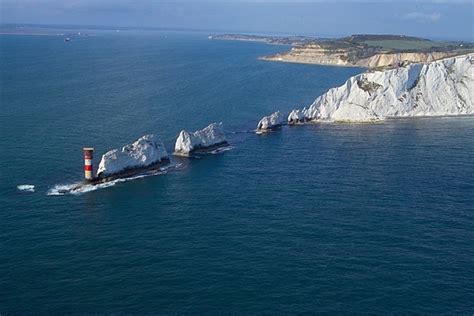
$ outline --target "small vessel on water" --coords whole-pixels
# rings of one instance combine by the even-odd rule
[[[72,41],[71,40],[71,38],[67,37],[63,40],[66,42]]]

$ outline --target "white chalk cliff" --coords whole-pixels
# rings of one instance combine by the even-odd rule
[[[383,71],[368,72],[350,78],[341,86],[330,90],[316,99],[312,105],[307,109],[292,111],[287,120],[292,123],[307,121],[368,121],[396,117],[429,116],[464,115],[474,114],[474,54],[469,54],[426,63],[418,63]]]
[[[203,150],[217,147],[223,145],[227,145],[222,123],[213,123],[203,129],[193,132],[189,132],[185,130],[181,131],[176,141],[175,146],[175,154],[187,156],[194,151],[199,150]]]
[[[120,150],[116,149],[109,151],[103,155],[98,168],[97,175],[100,176],[106,176],[116,174],[133,169],[146,167],[163,161],[169,159],[167,152],[161,140],[155,138],[152,134],[143,136],[133,143],[125,146]]]
[[[271,130],[282,125],[284,119],[282,115],[281,115],[279,111],[278,111],[268,116],[263,117],[259,122],[257,126],[257,133],[262,132],[266,132]]]

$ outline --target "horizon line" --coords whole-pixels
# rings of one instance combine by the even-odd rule
[[[281,37],[300,36],[318,38],[340,38],[355,35],[389,35],[413,37],[430,40],[447,41],[453,41],[474,42],[472,38],[467,39],[458,37],[444,38],[445,37],[419,36],[408,34],[380,33],[341,33],[316,35],[305,32],[300,33],[290,32],[284,33],[276,31],[237,30],[225,29],[187,28],[156,26],[125,26],[103,25],[77,24],[45,24],[33,23],[11,22],[0,23],[0,27],[11,26],[25,26],[35,28],[35,27],[40,28],[40,27],[53,29],[58,29],[62,28],[67,29],[81,29],[79,28],[94,30],[112,31],[117,30],[122,31],[131,30],[154,31],[202,32],[222,32],[218,35],[227,34],[232,34],[236,35],[240,34],[244,35],[265,36],[277,36]]]

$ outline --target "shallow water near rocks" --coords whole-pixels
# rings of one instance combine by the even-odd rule
[[[364,69],[313,66],[267,62],[256,58],[281,51],[282,47],[251,43],[207,40],[207,34],[157,33],[100,34],[86,38],[75,38],[66,44],[60,37],[0,36],[1,64],[1,124],[0,223],[0,313],[156,313],[179,314],[228,313],[308,313],[323,312],[472,313],[474,297],[473,276],[474,206],[474,117],[400,119],[374,124],[316,124],[283,127],[280,131],[258,135],[252,132],[262,116],[309,105],[318,95]],[[82,146],[96,147],[95,167],[104,151],[122,146],[149,132],[162,137],[170,153],[180,129],[195,130],[222,120],[232,150],[195,159],[173,157],[173,162],[182,166],[176,171],[126,182],[79,195],[48,196],[46,192],[58,184],[70,184],[82,180]],[[35,184],[34,194],[16,194],[19,184]]]

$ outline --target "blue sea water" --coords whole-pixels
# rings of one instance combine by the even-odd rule
[[[474,118],[428,118],[391,120],[378,124],[319,124],[284,128],[279,132],[258,136],[250,132],[263,115],[309,105],[315,97],[364,69],[315,66],[267,62],[256,59],[286,48],[255,43],[208,40],[206,34],[162,32],[113,34],[104,32],[90,37],[78,37],[67,43],[55,36],[0,36],[1,111],[0,234],[0,314],[37,313],[277,314],[318,313],[472,314],[474,310]],[[161,136],[170,152],[180,129],[199,129],[214,121],[223,121],[232,150],[195,159],[174,159],[183,167],[167,174],[130,181],[80,195],[48,196],[47,192],[56,185],[76,182],[82,178],[82,146],[96,147],[96,166],[101,153],[129,142],[148,132]],[[20,194],[15,187],[20,184],[35,184],[36,193]]]

